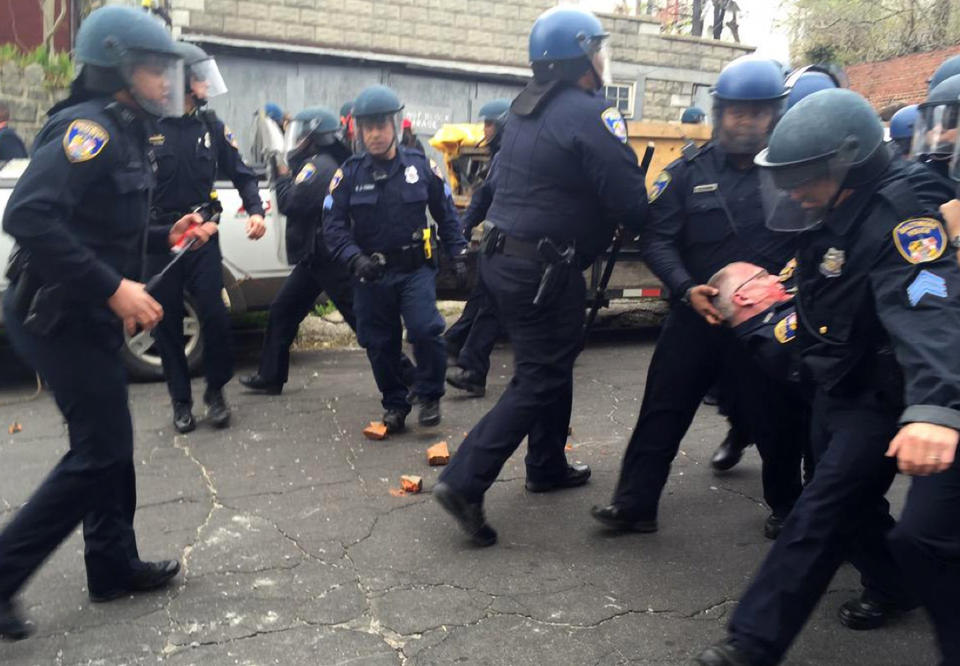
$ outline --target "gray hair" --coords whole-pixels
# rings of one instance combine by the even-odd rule
[[[711,276],[707,283],[710,286],[718,290],[718,295],[711,297],[711,301],[714,306],[720,313],[724,321],[729,321],[736,311],[732,299],[734,290],[736,287],[729,265],[722,268]]]

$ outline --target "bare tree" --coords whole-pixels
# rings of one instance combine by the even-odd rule
[[[51,54],[55,51],[55,34],[66,17],[68,5],[67,0],[36,0],[42,15],[42,44],[46,46]]]
[[[703,0],[693,0],[692,5],[692,12],[691,35],[702,38],[704,25],[703,18]]]

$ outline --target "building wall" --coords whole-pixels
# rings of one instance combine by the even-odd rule
[[[927,81],[940,64],[949,57],[960,54],[960,45],[949,48],[904,56],[887,60],[854,65],[846,68],[851,88],[866,97],[877,110],[881,111],[888,107],[922,102],[926,95],[928,86]]]
[[[46,84],[42,67],[38,63],[22,68],[13,62],[6,62],[0,69],[0,98],[9,105],[11,113],[10,124],[29,148],[37,131],[41,128],[46,120],[46,111],[58,100],[67,96],[67,90],[52,89]]]

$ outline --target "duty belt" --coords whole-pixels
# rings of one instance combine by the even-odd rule
[[[388,268],[401,272],[411,272],[423,266],[427,261],[421,244],[412,244],[396,249],[378,252],[373,253],[373,257],[381,256],[383,265]]]
[[[481,242],[481,247],[485,254],[501,253],[507,256],[512,256],[539,262],[549,261],[542,248],[545,242],[557,247],[569,248],[573,245],[569,243],[557,243],[551,239],[545,237],[537,240],[528,240],[509,235],[500,230],[493,225],[486,232],[484,238]]]

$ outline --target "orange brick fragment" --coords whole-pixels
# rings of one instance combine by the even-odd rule
[[[387,436],[387,427],[381,422],[371,422],[363,431],[364,436],[372,440],[384,440]]]
[[[392,496],[397,497],[401,497],[406,495],[406,494],[402,489],[394,488],[390,488],[388,493]]]
[[[22,431],[22,426],[19,422],[14,422],[9,426],[8,431],[11,435],[18,433]]]
[[[403,475],[401,478],[401,487],[404,492],[413,494],[422,492],[422,478],[418,476],[408,475]]]
[[[448,464],[450,459],[450,455],[448,445],[446,441],[442,441],[428,448],[427,452],[428,464],[431,466],[442,466]]]

